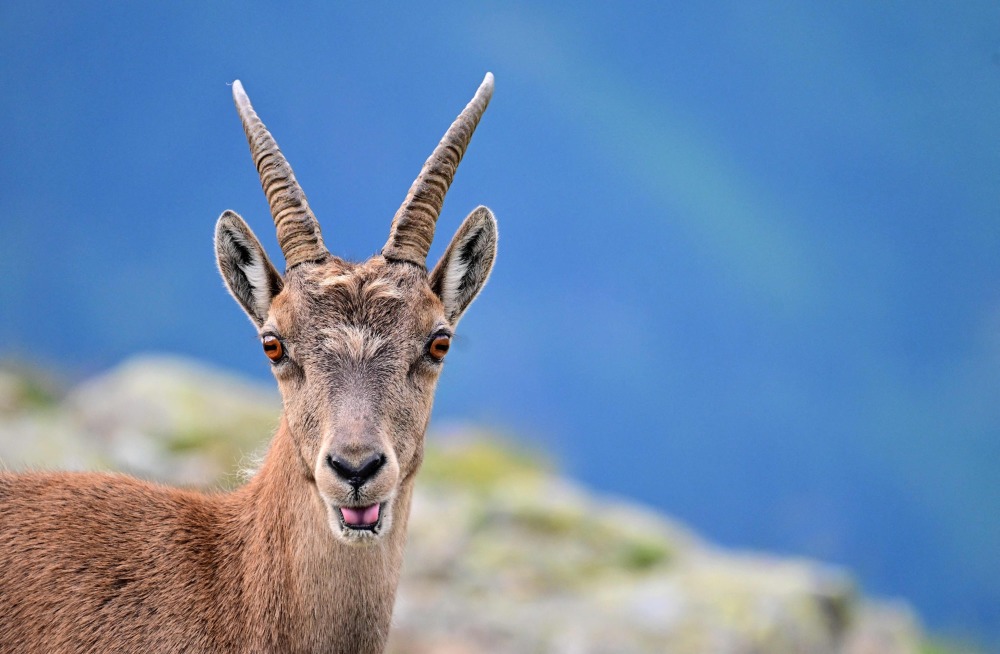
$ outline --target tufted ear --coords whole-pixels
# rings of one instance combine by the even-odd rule
[[[431,288],[444,304],[447,319],[454,326],[461,316],[486,283],[493,266],[497,244],[497,224],[492,212],[481,205],[466,218],[452,239],[444,254],[430,275]]]
[[[272,299],[281,291],[283,284],[282,278],[268,258],[260,243],[243,219],[235,212],[227,211],[222,214],[217,223],[215,237],[215,246],[218,267],[229,291],[240,304],[254,323],[260,328],[266,319]]]

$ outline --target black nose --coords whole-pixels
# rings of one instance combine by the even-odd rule
[[[328,454],[326,458],[327,463],[339,477],[343,479],[356,489],[362,485],[377,473],[386,462],[385,454],[376,454],[366,459],[356,466],[345,460]]]

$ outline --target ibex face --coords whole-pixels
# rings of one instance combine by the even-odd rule
[[[220,217],[216,232],[217,264],[230,291],[254,322],[282,393],[287,424],[299,450],[303,474],[315,485],[333,533],[351,544],[376,540],[390,530],[395,499],[419,468],[437,377],[459,318],[483,286],[491,270],[496,250],[496,222],[489,210],[481,206],[467,217],[430,275],[424,264],[445,193],[492,92],[492,77],[489,73],[474,98],[453,124],[423,168],[393,221],[390,236],[380,254],[359,265],[344,261],[326,251],[318,225],[289,166],[253,110],[239,82],[234,82],[234,96],[271,209],[287,267],[282,279],[245,221],[229,210]]]

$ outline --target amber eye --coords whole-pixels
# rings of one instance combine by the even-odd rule
[[[263,336],[262,343],[265,354],[272,362],[276,362],[282,359],[284,352],[282,342],[275,336],[271,335]]]
[[[449,349],[451,337],[446,334],[439,334],[432,339],[428,348],[428,353],[434,360],[439,361],[443,360]]]

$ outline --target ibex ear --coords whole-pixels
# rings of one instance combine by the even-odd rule
[[[486,283],[493,266],[497,244],[497,224],[492,212],[481,205],[466,218],[452,239],[444,254],[430,275],[431,288],[444,304],[447,318],[452,325],[456,324],[461,316]]]
[[[220,217],[216,225],[215,244],[218,267],[229,291],[241,305],[254,323],[259,327],[264,323],[273,297],[279,293],[283,286],[282,278],[268,258],[260,243],[243,219],[233,211],[226,211]]]

